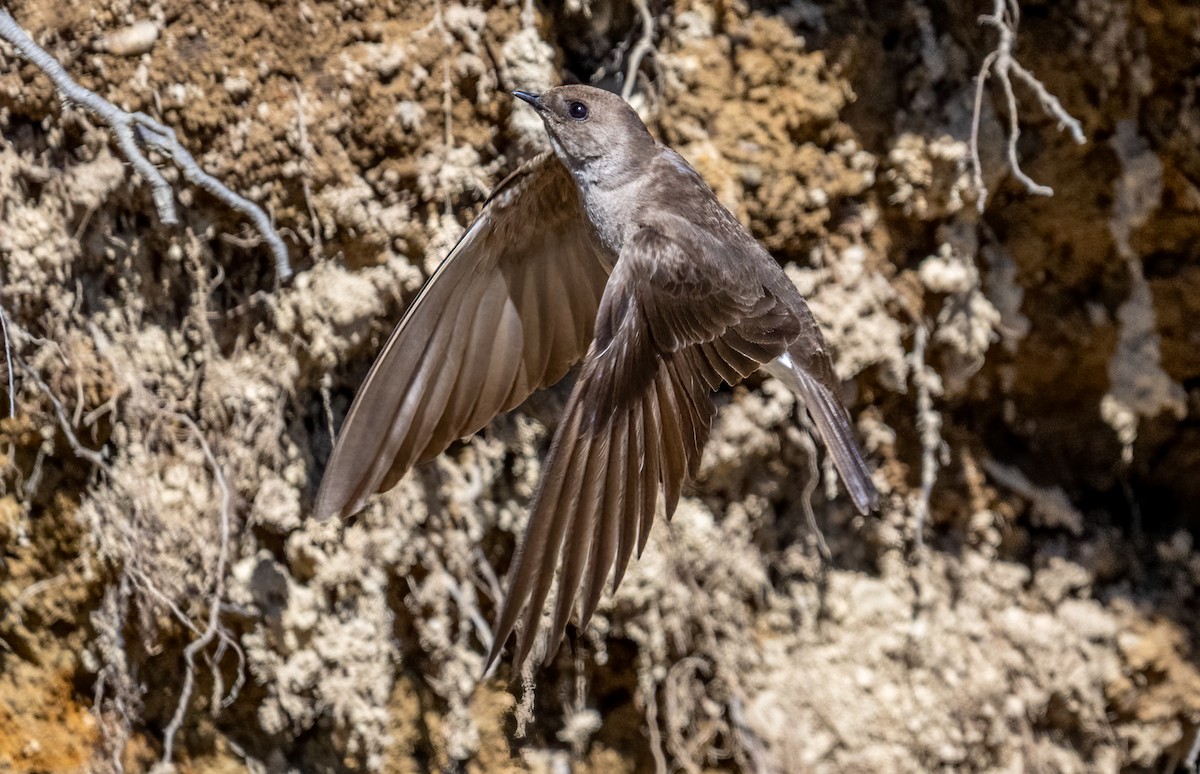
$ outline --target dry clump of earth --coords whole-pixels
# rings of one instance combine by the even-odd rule
[[[1167,771],[1195,762],[1200,712],[1200,550],[1200,322],[1200,109],[1195,101],[1200,11],[1185,3],[1023,2],[1015,55],[1082,124],[1088,143],[1075,146],[1019,84],[1021,168],[1055,195],[1032,196],[1008,170],[1009,115],[995,79],[983,91],[978,150],[989,197],[980,213],[969,153],[976,72],[998,40],[973,8],[929,4],[649,2],[653,37],[632,100],[656,135],[680,150],[790,273],[824,327],[883,496],[880,514],[860,518],[838,490],[788,391],[766,377],[726,391],[699,479],[589,627],[544,668],[480,678],[490,623],[567,385],[552,388],[422,468],[347,523],[317,524],[307,517],[333,435],[384,336],[501,177],[545,145],[537,119],[504,95],[575,79],[618,86],[644,26],[636,5],[622,2],[180,2],[16,0],[8,10],[85,87],[174,127],[205,169],[266,208],[290,247],[297,278],[280,286],[265,250],[234,212],[175,178],[183,224],[167,228],[101,124],[57,99],[47,78],[0,43],[0,296],[12,346],[16,412],[0,422],[0,768],[16,771],[144,771],[167,760],[182,770],[412,771],[935,770]],[[831,558],[805,513],[810,501]]]

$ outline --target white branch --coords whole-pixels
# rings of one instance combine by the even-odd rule
[[[204,190],[250,219],[274,255],[276,272],[281,280],[286,281],[293,275],[286,247],[274,229],[267,214],[256,204],[229,189],[221,182],[201,169],[193,157],[176,138],[174,131],[144,113],[129,113],[75,82],[58,61],[37,44],[16,22],[6,9],[0,8],[0,38],[8,42],[50,78],[62,98],[87,110],[110,127],[124,156],[139,174],[151,187],[155,205],[163,224],[175,225],[179,222],[171,186],[146,156],[139,143],[167,155],[192,184]]]
[[[0,297],[0,329],[2,329],[9,399],[9,416],[14,418],[16,414],[15,393],[15,384],[13,370],[12,345],[9,333],[7,315],[3,305],[3,301]]]
[[[921,440],[921,485],[915,510],[914,547],[918,562],[923,562],[924,552],[924,532],[930,513],[932,491],[937,479],[939,466],[938,452],[943,442],[941,435],[942,417],[933,407],[933,382],[937,375],[926,363],[928,332],[922,320],[916,319],[913,350],[909,357],[911,378],[916,389],[916,426]]]
[[[1192,774],[1196,774],[1198,767],[1198,761],[1200,761],[1200,727],[1198,727],[1195,732],[1192,744],[1184,764],[1185,770]]]
[[[1031,194],[1049,196],[1053,194],[1052,188],[1036,182],[1021,169],[1017,155],[1017,145],[1020,135],[1018,108],[1012,82],[1014,77],[1033,91],[1044,111],[1058,121],[1059,130],[1067,129],[1078,145],[1086,142],[1081,123],[1067,112],[1058,99],[1012,55],[1020,16],[1016,0],[994,0],[993,14],[980,16],[979,22],[997,30],[1000,38],[997,47],[984,58],[977,79],[970,142],[973,178],[978,195],[978,210],[983,213],[989,193],[983,179],[978,140],[981,117],[984,86],[990,75],[995,74],[1004,94],[1008,118],[1007,158],[1012,173]]]
[[[803,449],[808,462],[809,475],[804,485],[800,501],[808,527],[823,561],[823,569],[832,564],[832,554],[815,516],[812,504],[812,498],[821,479],[818,451],[813,438],[814,429],[807,410],[802,407],[799,413],[801,427],[797,435],[798,440]]]
[[[636,82],[641,62],[645,55],[653,49],[654,21],[647,5],[647,0],[632,0],[641,17],[642,25],[642,33],[631,52],[627,67],[625,80],[621,94],[622,99],[628,101],[632,95]]]
[[[51,402],[60,428],[76,456],[89,462],[102,470],[108,470],[108,466],[100,452],[89,449],[80,442],[75,432],[62,402],[36,371],[18,359],[17,362],[25,373]]]
[[[185,425],[196,437],[207,461],[213,472],[214,479],[221,493],[220,516],[220,541],[217,561],[214,570],[214,587],[210,603],[207,629],[184,649],[186,668],[183,688],[173,717],[164,733],[163,754],[159,765],[163,768],[170,767],[175,737],[182,724],[194,687],[195,671],[194,662],[195,656],[221,634],[219,618],[231,528],[232,493],[222,469],[200,429],[191,418],[183,414],[175,414],[176,418]]]

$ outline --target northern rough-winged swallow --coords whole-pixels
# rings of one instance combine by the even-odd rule
[[[715,411],[711,396],[723,383],[734,384],[763,367],[801,396],[857,508],[864,513],[875,507],[876,492],[840,400],[825,342],[807,305],[771,255],[750,235],[680,154],[657,143],[634,111],[616,94],[572,84],[539,95],[514,91],[542,117],[554,151],[533,159],[501,183],[470,228],[430,279],[393,332],[351,405],[315,501],[318,518],[352,514],[374,493],[392,488],[414,464],[434,457],[455,440],[474,433],[538,389],[553,384],[582,358],[583,364],[554,437],[524,538],[515,553],[487,664],[492,664],[520,619],[514,669],[530,654],[558,560],[562,561],[546,659],[557,651],[582,588],[578,626],[586,625],[601,596],[606,577],[615,564],[613,589],[619,584],[635,548],[640,556],[658,508],[673,515],[685,480],[696,475]]]

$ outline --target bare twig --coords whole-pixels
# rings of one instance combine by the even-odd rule
[[[127,566],[125,573],[137,591],[152,597],[165,606],[182,626],[197,635],[203,634],[199,628],[179,607],[177,603],[160,590],[146,571],[136,566]],[[134,536],[129,527],[123,525],[118,527],[121,533],[124,545],[129,552],[135,551],[134,542]]]
[[[182,724],[194,687],[195,674],[194,657],[221,634],[219,617],[220,613],[231,528],[232,493],[221,467],[201,430],[190,417],[184,414],[175,414],[176,418],[194,434],[213,473],[214,479],[221,493],[220,518],[220,541],[217,561],[214,570],[214,587],[210,604],[207,628],[202,634],[184,649],[186,669],[183,688],[173,718],[164,732],[163,754],[160,763],[165,769],[171,762],[175,737]]]
[[[980,16],[979,22],[997,30],[999,37],[998,47],[984,58],[977,79],[971,130],[970,146],[974,184],[978,193],[978,210],[983,213],[989,193],[983,180],[978,139],[981,117],[984,85],[991,74],[995,74],[1001,85],[1005,98],[1009,124],[1007,155],[1011,172],[1031,194],[1046,196],[1053,195],[1053,190],[1048,186],[1037,183],[1021,169],[1017,155],[1017,145],[1020,133],[1017,103],[1012,83],[1014,77],[1033,91],[1044,111],[1058,122],[1059,130],[1067,129],[1078,145],[1086,142],[1081,123],[1067,112],[1058,99],[1047,90],[1045,85],[1015,59],[1013,52],[1020,15],[1017,0],[994,0],[993,13]]]
[[[644,714],[648,730],[651,753],[654,760],[656,774],[667,774],[670,770],[667,764],[659,721],[657,694],[658,683],[654,680],[650,654],[643,648],[639,648],[637,655],[638,665],[638,685],[645,705]]]
[[[319,386],[323,409],[327,427],[328,438],[331,451],[336,444],[335,429],[335,421],[332,409],[331,400],[332,377],[331,372],[326,372],[322,377]]]
[[[664,683],[664,699],[668,708],[667,747],[674,757],[677,766],[690,774],[700,774],[701,769],[696,763],[697,753],[713,742],[717,734],[717,728],[709,721],[696,728],[695,714],[709,714],[701,709],[697,689],[700,681],[711,677],[712,667],[703,657],[692,655],[677,661],[668,671]],[[669,722],[672,708],[677,711],[685,707],[692,707],[690,729],[681,724]],[[690,730],[694,732],[690,735],[686,734]]]
[[[14,613],[18,621],[23,620],[24,611],[26,606],[32,598],[41,593],[72,579],[66,572],[47,578],[42,579],[31,584],[22,591],[13,602],[9,610]]]
[[[45,395],[51,401],[59,426],[76,456],[87,461],[100,468],[107,470],[108,466],[99,452],[89,449],[82,444],[75,433],[65,408],[62,402],[53,391],[37,373],[18,358],[17,362],[24,372]]]
[[[628,101],[633,93],[642,59],[653,49],[654,21],[647,4],[647,0],[633,0],[633,4],[641,16],[642,26],[642,33],[631,51],[621,94],[622,99]]]
[[[802,409],[800,413],[800,431],[797,435],[808,461],[809,475],[805,483],[800,502],[805,515],[807,524],[814,538],[825,567],[832,563],[832,554],[816,519],[812,504],[812,497],[815,492],[821,477],[818,465],[818,452],[812,436],[813,426],[806,410]]]
[[[479,639],[485,650],[491,650],[494,638],[494,633],[484,618],[475,601],[469,598],[459,586],[460,581],[449,572],[445,572],[444,584],[447,591],[458,607],[460,615],[465,614],[473,626]]]
[[[14,417],[16,413],[15,394],[15,385],[13,369],[12,345],[9,333],[7,315],[3,305],[2,299],[0,299],[0,329],[2,329],[6,368],[9,403],[9,416]]]
[[[107,750],[113,770],[119,774],[123,774],[124,751],[132,733],[133,717],[140,703],[138,689],[127,668],[127,655],[123,622],[127,615],[130,581],[124,574],[118,583],[107,586],[100,609],[92,613],[91,620],[96,630],[96,638],[109,657],[97,673],[93,704],[93,713],[101,732],[101,743]],[[110,709],[106,711],[102,709],[106,703]],[[111,685],[111,698],[107,696]]]
[[[1184,769],[1191,774],[1195,774],[1198,770],[1198,762],[1200,762],[1200,726],[1198,726],[1194,734],[1193,741],[1184,763]]]
[[[933,408],[933,386],[930,381],[937,376],[926,363],[926,353],[928,341],[928,332],[923,322],[918,319],[915,330],[913,351],[911,355],[910,371],[917,395],[917,411],[916,424],[920,437],[922,453],[921,460],[921,484],[919,497],[915,508],[916,522],[914,526],[914,546],[918,561],[923,561],[924,529],[929,515],[932,489],[936,481],[939,464],[938,451],[941,446],[941,417]]]
[[[749,758],[749,762],[753,764],[753,771],[757,774],[770,774],[775,771],[768,758],[762,741],[750,726],[745,716],[743,701],[739,694],[729,698],[726,706],[733,733],[739,744]]]
[[[494,571],[481,550],[475,547],[476,565],[482,569],[480,573],[486,584],[485,589],[495,605],[501,597],[499,583]],[[488,680],[494,676],[499,666],[500,660],[496,659],[480,677],[480,682]],[[494,641],[494,633],[491,628],[486,626],[486,621],[484,631],[488,634],[487,647],[490,648]],[[479,589],[479,584],[475,583],[476,588]]]
[[[214,681],[214,692],[213,709],[214,715],[218,706],[224,708],[229,706],[236,700],[245,684],[246,674],[246,658],[244,650],[237,641],[223,628],[220,632],[222,642],[213,658],[213,673],[215,678],[219,678],[219,671],[216,666],[220,663],[225,645],[231,647],[238,659],[237,676],[228,693],[221,699],[219,679]]]
[[[286,247],[274,229],[267,214],[256,204],[234,192],[199,167],[194,158],[178,140],[173,130],[142,112],[129,113],[75,82],[58,61],[37,44],[16,22],[6,9],[0,8],[0,39],[6,40],[50,78],[62,98],[89,111],[110,127],[124,156],[151,188],[156,208],[163,223],[169,225],[178,225],[173,192],[169,183],[147,157],[139,143],[163,153],[171,159],[189,181],[250,219],[272,252],[278,277],[286,281],[292,274]]]
[[[1060,486],[1046,487],[1035,485],[1017,467],[1006,465],[994,459],[989,458],[982,461],[982,469],[997,483],[1030,503],[1034,526],[1066,529],[1074,535],[1082,535],[1084,526],[1084,516],[1070,501]]]
[[[483,583],[482,589],[493,603],[498,605],[503,596],[499,580],[489,561],[480,548],[476,545],[473,549],[472,553],[479,578]],[[475,583],[478,588],[479,583]]]

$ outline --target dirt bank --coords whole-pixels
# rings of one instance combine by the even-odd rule
[[[1200,109],[1196,102],[1200,11],[1186,3],[1024,2],[1013,54],[1082,125],[1079,145],[1018,81],[1020,168],[1054,196],[1033,195],[1009,169],[1007,99],[995,77],[982,92],[979,147],[987,201],[981,215],[969,150],[978,71],[1000,36],[976,20],[992,4],[652,2],[653,43],[632,101],[658,136],[680,150],[787,269],[825,328],[884,498],[880,515],[862,519],[837,491],[786,390],[766,377],[726,391],[699,479],[589,627],[543,671],[478,680],[498,594],[566,389],[552,388],[415,473],[347,524],[318,524],[307,518],[332,437],[384,336],[495,183],[545,143],[538,120],[504,95],[574,79],[618,85],[644,24],[634,5],[604,0],[532,3],[13,1],[9,10],[85,87],[173,126],[204,168],[267,209],[290,248],[296,279],[278,284],[267,252],[234,212],[176,179],[182,225],[167,227],[102,126],[59,101],[45,76],[0,44],[0,299],[11,330],[17,415],[0,421],[0,769],[19,771],[148,771],[170,743],[180,770],[335,771],[696,771],[1173,770],[1187,760],[1200,725],[1200,550]],[[823,562],[803,506],[809,496],[832,557]],[[117,34],[144,20],[142,49]]]

